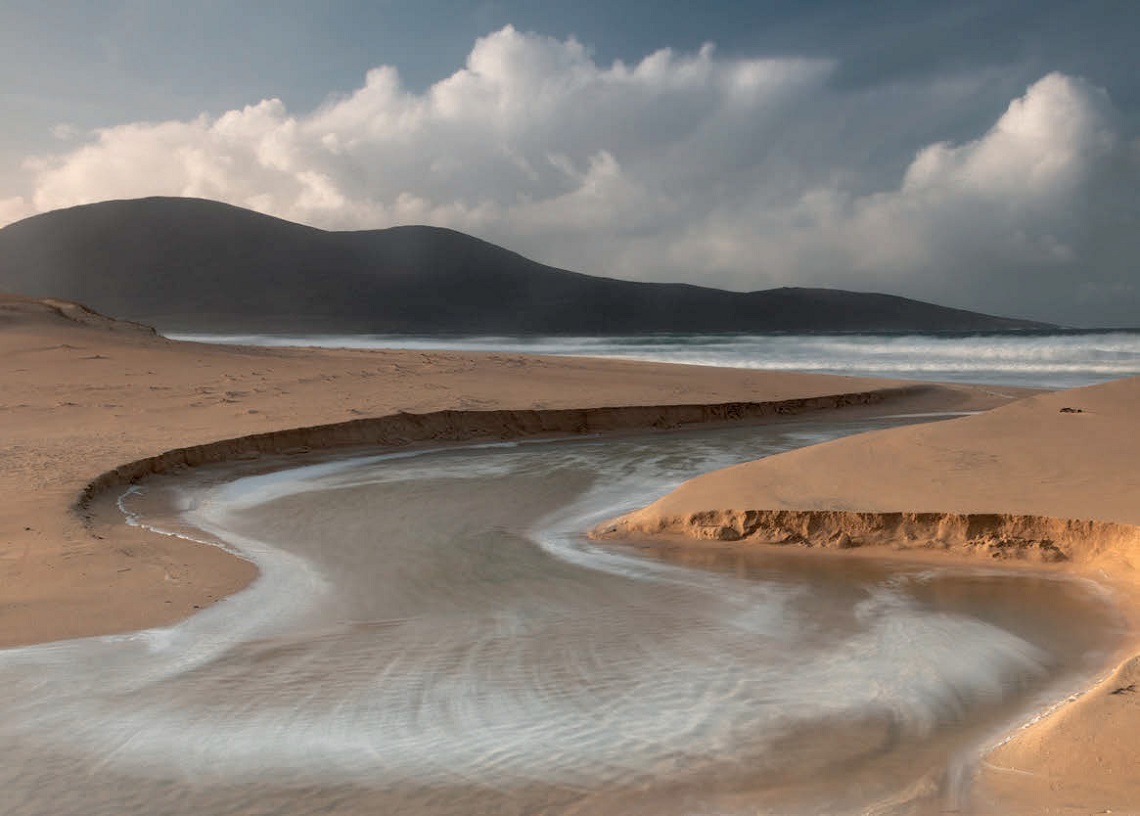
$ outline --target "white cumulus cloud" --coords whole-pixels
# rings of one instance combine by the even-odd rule
[[[936,131],[989,93],[983,74],[845,92],[828,84],[835,65],[819,59],[719,57],[710,45],[687,55],[661,49],[635,64],[598,65],[585,46],[506,28],[476,41],[464,67],[419,94],[406,89],[392,66],[372,69],[359,89],[298,114],[276,99],[186,121],[128,123],[75,137],[56,152],[27,160],[28,189],[0,201],[0,224],[39,211],[106,199],[162,194],[214,198],[327,229],[355,229],[424,222],[465,230],[552,264],[594,273],[650,280],[681,280],[747,290],[779,285],[818,285],[890,291],[983,310],[1091,323],[1124,322],[1140,302],[1134,263],[1139,206],[1130,192],[1140,180],[1140,148],[1122,132],[1108,94],[1077,78],[1051,73],[1027,88],[976,140],[950,144]]]

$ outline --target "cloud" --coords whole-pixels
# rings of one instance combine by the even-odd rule
[[[277,98],[194,120],[122,124],[80,137],[78,147],[28,160],[29,188],[22,196],[0,200],[0,223],[28,214],[91,201],[149,195],[184,195],[218,199],[325,228],[371,228],[403,223],[432,223],[472,232],[549,263],[589,272],[650,280],[682,280],[745,290],[781,285],[820,285],[891,291],[971,308],[1087,323],[1124,322],[1140,303],[1133,264],[1140,207],[1130,193],[1140,179],[1140,147],[1130,142],[1106,93],[1074,77],[1051,73],[1027,88],[977,140],[953,145],[940,139],[957,117],[992,102],[990,76],[965,74],[862,89],[839,89],[829,60],[721,58],[710,45],[687,55],[661,49],[635,64],[598,65],[585,46],[506,28],[476,41],[464,67],[421,93],[408,92],[394,67],[374,68],[359,89],[298,115]]]
[[[30,202],[19,196],[0,199],[0,225],[7,224],[34,215],[36,211]]]

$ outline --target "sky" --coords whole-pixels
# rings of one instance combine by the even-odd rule
[[[368,229],[421,222],[462,230],[554,266],[633,280],[680,281],[744,291],[783,286],[821,286],[892,293],[975,310],[1081,326],[1140,326],[1140,3],[1135,0],[772,1],[578,0],[520,2],[228,0],[0,0],[0,225],[74,204],[154,194],[213,198],[326,229]]]

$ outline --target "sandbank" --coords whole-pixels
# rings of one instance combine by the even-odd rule
[[[904,427],[837,440],[697,477],[650,506],[601,526],[594,534],[603,538],[665,537],[664,543],[643,545],[688,550],[690,562],[701,549],[795,547],[869,553],[877,557],[906,556],[966,558],[1068,572],[1093,579],[1110,588],[1136,628],[1140,606],[1140,377],[1084,388],[1032,396],[985,413],[944,422]],[[1096,687],[1013,735],[985,757],[975,790],[982,813],[1140,813],[1140,642],[1135,641]]]

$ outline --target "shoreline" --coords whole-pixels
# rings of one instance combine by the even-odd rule
[[[124,463],[135,463],[129,477],[139,477],[157,462],[169,468],[221,456],[243,457],[329,445],[455,437],[474,412],[484,412],[482,433],[543,432],[543,418],[555,420],[553,430],[605,429],[623,421],[630,428],[744,417],[765,420],[769,410],[822,407],[861,393],[865,399],[890,398],[899,411],[980,410],[1015,399],[1024,389],[928,385],[899,381],[792,374],[574,358],[528,357],[514,354],[335,350],[214,346],[173,342],[135,324],[112,320],[73,304],[0,295],[0,379],[6,435],[0,442],[0,489],[10,498],[0,510],[0,648],[88,636],[120,633],[173,623],[248,585],[257,574],[251,565],[220,549],[171,541],[125,525],[93,528],[75,508],[91,502],[96,486],[122,480]],[[379,430],[390,421],[404,424],[387,437]]]
[[[209,464],[363,447],[393,449],[423,443],[554,438],[631,431],[647,432],[673,430],[691,426],[712,427],[798,416],[810,412],[883,404],[889,400],[924,394],[927,387],[921,385],[772,401],[663,405],[621,405],[579,409],[481,410],[445,410],[421,414],[404,412],[372,418],[291,428],[171,449],[150,457],[128,462],[100,474],[84,487],[73,508],[82,515],[102,491],[134,483],[146,477]]]
[[[248,585],[258,574],[252,564],[214,546],[174,542],[92,516],[114,487],[152,473],[227,458],[242,459],[377,442],[392,444],[469,439],[472,431],[489,439],[514,430],[591,432],[607,422],[640,429],[681,419],[726,421],[729,410],[755,420],[780,415],[775,406],[814,405],[853,397],[915,410],[1010,408],[1042,400],[1012,388],[919,385],[892,381],[563,358],[531,358],[515,355],[200,347],[161,339],[137,327],[40,302],[6,297],[0,300],[0,358],[8,363],[13,431],[0,474],[0,486],[16,499],[0,511],[0,576],[6,589],[0,622],[0,648],[170,624]],[[799,475],[780,485],[781,502],[698,508],[723,513],[689,526],[744,538],[766,529],[808,540],[819,531],[827,541],[904,529],[919,541],[923,525],[935,524],[970,542],[970,516],[1006,517],[988,532],[1024,551],[1049,552],[1061,532],[1077,541],[1082,529],[1102,532],[1105,542],[1078,566],[1129,591],[1131,623],[1140,615],[1138,519],[1125,517],[1073,524],[1066,513],[1034,513],[1033,494],[1017,494],[1005,510],[979,514],[976,507],[1001,503],[1002,490],[982,484],[983,503],[942,491],[950,507],[927,516],[899,513],[896,506],[931,506],[906,498],[916,479],[904,455],[918,435],[929,453],[927,430],[964,420],[885,431],[819,445],[739,467],[778,468],[792,460]],[[1083,695],[1012,735],[985,758],[996,767],[1018,768],[1018,774],[981,773],[978,789],[1028,813],[1081,813],[1108,800],[1117,812],[1140,787],[1128,777],[1140,707],[1110,687],[1140,680],[1139,653]],[[1108,457],[1108,476],[1096,467],[1080,474],[1076,496],[1038,495],[1046,506],[1075,507],[1137,459],[1128,444],[1108,450],[1050,452],[1069,462]],[[980,433],[959,464],[967,474],[995,468],[988,449],[1025,436],[1024,420],[1003,436]],[[1106,702],[1128,705],[1124,724],[1116,723],[1111,761],[1083,759],[1106,728]],[[895,509],[868,503],[850,474],[879,476],[887,468],[907,475],[868,488],[898,498]],[[1071,810],[1053,808],[1054,782],[1081,802]],[[887,448],[866,456],[867,437],[887,440]],[[1039,457],[1015,450],[1031,474]],[[463,425],[480,411],[489,422],[474,429]],[[1037,775],[1051,783],[1036,789],[1021,774]],[[747,478],[738,489],[766,496]],[[1039,756],[1045,771],[1024,771]],[[812,492],[812,474],[828,483]],[[820,514],[829,514],[834,524],[818,524]],[[218,441],[222,429],[241,433]],[[364,417],[329,422],[348,413]],[[50,374],[20,378],[34,370]]]

